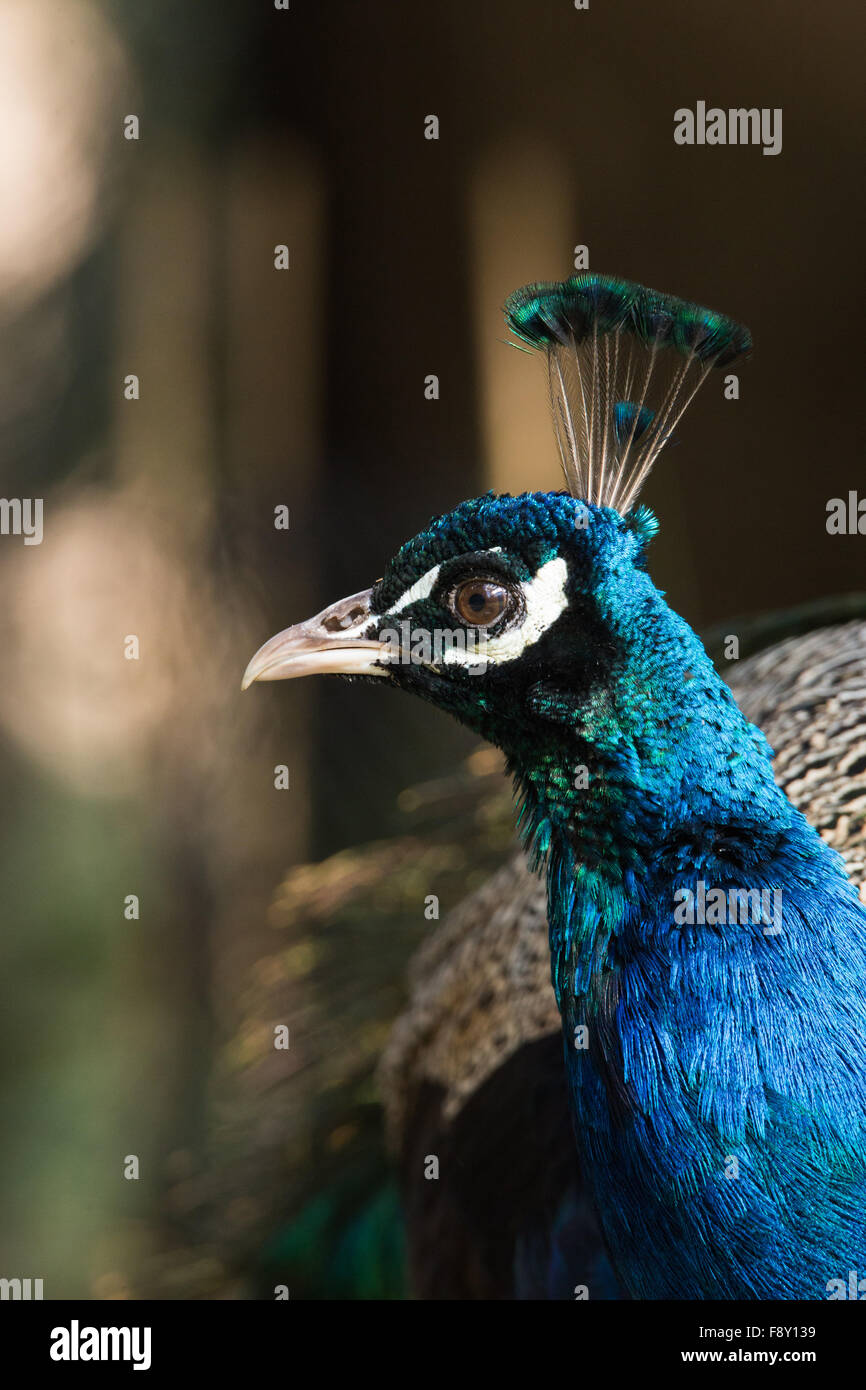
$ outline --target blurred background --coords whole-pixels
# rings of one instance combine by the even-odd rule
[[[732,403],[715,380],[698,398],[645,491],[663,526],[652,553],[655,580],[697,629],[865,587],[863,537],[826,535],[826,500],[866,486],[862,461],[863,7],[741,0],[719,7],[598,0],[581,13],[567,0],[443,0],[433,5],[194,0],[0,0],[0,461],[4,497],[44,498],[44,543],[0,536],[0,776],[2,1196],[0,1200],[0,1276],[43,1278],[46,1297],[272,1298],[275,1280],[299,1295],[341,1297],[353,1254],[326,1234],[328,1183],[372,1198],[372,1222],[392,1211],[373,1066],[403,994],[406,959],[425,936],[424,895],[439,892],[443,911],[508,853],[508,817],[467,828],[460,787],[497,774],[470,736],[427,705],[325,679],[238,691],[244,665],[266,636],[375,580],[397,545],[436,513],[477,492],[560,486],[541,364],[505,347],[501,302],[520,283],[572,274],[575,245],[589,247],[589,264],[714,306],[750,324],[756,345]],[[783,108],[783,152],[674,145],[673,111],[696,103]],[[364,1292],[400,1296],[400,1241],[387,1246]],[[274,789],[274,765],[290,768],[290,790]],[[273,1049],[276,1025],[290,1028],[289,1050]],[[290,529],[274,529],[275,507],[290,508]],[[290,269],[274,269],[278,244],[289,247]],[[427,116],[439,117],[439,140],[424,139]]]

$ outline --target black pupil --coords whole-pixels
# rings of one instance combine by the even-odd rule
[[[495,622],[505,609],[507,602],[507,592],[502,586],[494,582],[468,581],[458,592],[456,600],[457,613],[466,621],[485,626]]]

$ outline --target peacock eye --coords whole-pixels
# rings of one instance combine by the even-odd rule
[[[464,622],[470,625],[484,627],[492,625],[503,614],[509,603],[510,594],[505,586],[493,580],[477,578],[462,583],[452,592],[451,605],[456,615]]]

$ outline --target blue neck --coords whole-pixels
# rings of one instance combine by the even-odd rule
[[[557,718],[556,700],[567,710],[567,692],[543,694],[548,718],[532,759],[511,758],[524,799],[520,822],[532,853],[547,857],[552,977],[562,1015],[577,1142],[619,1275],[635,1297],[823,1297],[829,1268],[863,1243],[862,1196],[852,1203],[827,1178],[828,1155],[848,1173],[852,1155],[866,1152],[866,1018],[861,981],[866,977],[866,918],[839,860],[775,785],[765,737],[745,720],[690,628],[670,611],[647,577],[632,572],[622,590],[610,593],[607,619],[626,656],[580,720]],[[705,891],[780,893],[785,906],[778,925],[763,919],[676,921],[678,894]],[[774,1213],[792,1202],[810,1204],[820,1237],[812,1249]],[[759,1270],[749,1243],[749,1222],[763,1232]],[[773,1170],[756,1177],[767,1161],[768,1134],[776,1145]],[[743,1165],[743,1182],[727,1178],[730,1163]],[[696,1229],[714,1249],[694,1248]]]

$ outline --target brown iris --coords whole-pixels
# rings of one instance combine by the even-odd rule
[[[452,605],[458,617],[467,624],[482,627],[490,626],[502,615],[508,605],[509,597],[508,590],[501,584],[493,580],[477,578],[461,583],[453,592]]]

